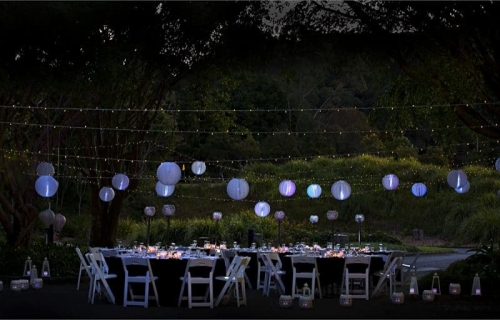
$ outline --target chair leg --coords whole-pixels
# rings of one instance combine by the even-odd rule
[[[185,286],[186,283],[184,279],[181,286],[181,288],[178,300],[178,307],[180,307],[181,306],[181,302],[183,297]]]
[[[79,290],[81,278],[81,276],[82,270],[80,265],[80,269],[77,282],[77,290]]]
[[[146,281],[145,285],[144,300],[144,307],[147,308],[148,308],[149,300],[149,281]]]
[[[123,305],[125,308],[128,304],[128,292],[127,294],[128,288],[128,283],[127,278],[125,278],[124,287],[123,301]]]

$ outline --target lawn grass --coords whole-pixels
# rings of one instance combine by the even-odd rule
[[[425,246],[417,246],[418,250],[423,253],[453,253],[455,250],[452,248],[443,247]]]

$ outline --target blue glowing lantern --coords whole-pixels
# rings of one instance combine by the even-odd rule
[[[455,188],[455,191],[458,193],[462,194],[468,192],[470,188],[470,184],[468,181],[463,187],[459,188]]]
[[[155,190],[158,196],[165,197],[171,196],[173,193],[175,189],[175,185],[164,185],[159,181],[156,183]]]
[[[412,192],[414,196],[419,197],[423,197],[426,193],[427,189],[425,185],[426,184],[420,183],[415,183],[412,187]]]
[[[448,174],[447,178],[447,182],[451,188],[452,187],[454,189],[461,188],[467,184],[467,176],[464,171],[460,170],[453,170]]]
[[[160,182],[165,185],[175,185],[181,178],[181,168],[174,162],[165,162],[161,163],[157,170],[157,177]]]
[[[399,183],[399,180],[397,176],[393,174],[389,174],[385,176],[384,176],[382,180],[382,184],[385,189],[388,190],[394,190],[398,187]]]
[[[279,186],[279,190],[280,194],[286,197],[290,197],[291,196],[295,193],[296,189],[296,186],[294,182],[290,180],[282,180]]]
[[[348,198],[351,194],[351,187],[349,183],[345,181],[341,180],[339,180],[332,185],[331,190],[332,195],[335,199],[340,200],[344,200]]]
[[[247,196],[249,192],[249,186],[246,180],[242,179],[235,178],[231,180],[230,181],[227,186],[227,192],[229,196],[230,197],[235,200],[241,200],[247,197]]]
[[[266,202],[261,201],[257,203],[254,208],[254,212],[255,212],[257,216],[261,217],[265,217],[269,215],[270,211],[270,205]]]
[[[308,186],[307,191],[307,195],[312,198],[317,198],[321,195],[322,191],[321,186],[320,186],[317,184],[312,184]]]

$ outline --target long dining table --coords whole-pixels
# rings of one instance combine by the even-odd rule
[[[158,259],[155,257],[150,257],[150,263],[154,276],[157,276],[156,285],[161,306],[177,306],[178,299],[182,282],[180,278],[184,276],[185,271],[188,259]],[[118,255],[114,257],[105,257],[109,268],[109,273],[117,274],[117,278],[108,280],[108,282],[116,300],[116,304],[123,304],[124,280],[124,270],[121,259]],[[224,262],[222,258],[217,258],[213,277],[225,275],[226,271]],[[223,285],[222,281],[214,281],[214,298],[215,300]],[[150,286],[150,294],[152,294],[152,290]]]
[[[326,291],[327,285],[335,285],[340,289],[344,268],[345,258],[337,257],[316,257],[316,261],[322,290]],[[281,278],[285,286],[285,294],[290,295],[292,292],[293,270],[290,256],[293,254],[289,253],[279,253],[280,259],[282,262],[282,270],[286,272]],[[247,275],[252,285],[256,289],[257,281],[258,259],[258,252],[252,251],[239,251],[239,255],[247,256],[251,257],[250,263],[247,271]],[[387,255],[386,253],[379,254],[371,254],[370,273],[372,273],[383,269]]]

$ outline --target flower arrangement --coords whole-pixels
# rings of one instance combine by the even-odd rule
[[[271,252],[284,253],[289,252],[289,248],[284,246],[282,247],[271,247]]]
[[[328,250],[324,255],[325,258],[343,258],[344,256],[344,251],[336,252],[332,250]]]

